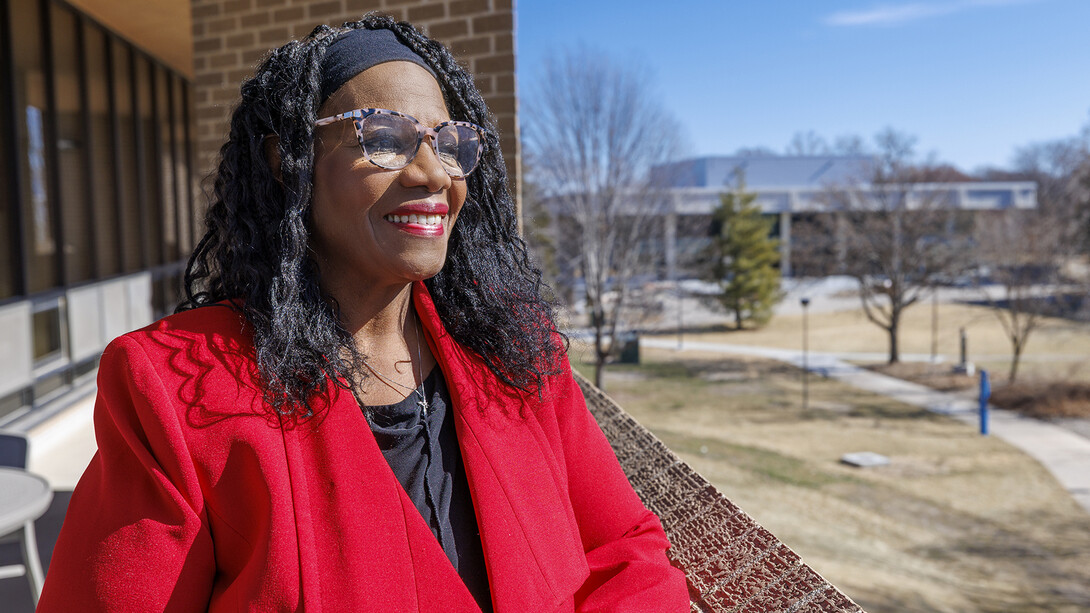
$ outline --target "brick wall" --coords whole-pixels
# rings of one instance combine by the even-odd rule
[[[501,133],[501,144],[516,200],[520,200],[520,155],[515,88],[514,13],[512,0],[192,0],[195,90],[197,169],[203,179],[213,168],[217,153],[227,134],[229,114],[238,97],[240,84],[269,49],[305,35],[320,23],[335,25],[354,20],[371,11],[387,14],[399,20],[407,20],[450,47],[460,61],[470,70],[496,119]]]

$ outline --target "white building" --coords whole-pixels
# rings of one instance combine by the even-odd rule
[[[791,225],[799,216],[826,213],[834,208],[830,194],[833,187],[851,185],[853,193],[865,195],[872,189],[865,181],[876,159],[868,156],[826,156],[704,157],[663,165],[652,170],[652,180],[660,185],[667,185],[670,195],[663,227],[666,275],[669,280],[679,277],[678,254],[687,242],[699,241],[701,237],[687,236],[678,227],[693,226],[685,218],[708,217],[719,204],[722,194],[738,187],[739,178],[744,177],[746,191],[757,195],[756,201],[765,214],[777,216],[776,232],[781,241],[781,273],[791,277]],[[941,198],[945,205],[953,210],[971,211],[1036,208],[1036,184],[1032,182],[969,182],[915,183],[908,194],[908,204]]]

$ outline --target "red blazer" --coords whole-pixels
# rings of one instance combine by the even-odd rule
[[[331,384],[315,402],[317,417],[294,424],[272,416],[263,399],[248,328],[240,314],[224,304],[183,312],[115,340],[102,354],[95,422],[99,450],[74,492],[51,563],[38,611],[480,611],[419,513],[395,479],[351,393]],[[541,396],[523,394],[499,382],[478,357],[448,337],[422,284],[415,284],[413,300],[452,395],[456,427],[481,534],[496,612],[589,611],[688,611],[685,577],[664,556],[668,543],[657,518],[640,504],[569,373],[550,378]]]

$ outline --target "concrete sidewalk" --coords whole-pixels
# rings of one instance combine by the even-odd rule
[[[1025,452],[1045,466],[1084,509],[1090,512],[1090,440],[1068,429],[1012,412],[991,407],[988,431]],[[934,412],[949,415],[975,426],[979,425],[978,402],[974,399],[939,391],[917,384],[873,372],[845,362],[836,354],[810,352],[807,357],[807,370]],[[802,351],[683,340],[681,350],[699,351],[766,358],[782,361],[802,368]],[[678,350],[677,339],[640,338],[640,346]]]

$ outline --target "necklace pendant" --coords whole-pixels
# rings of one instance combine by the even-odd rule
[[[428,401],[422,394],[417,404],[420,408],[423,415],[427,416],[430,407]]]

